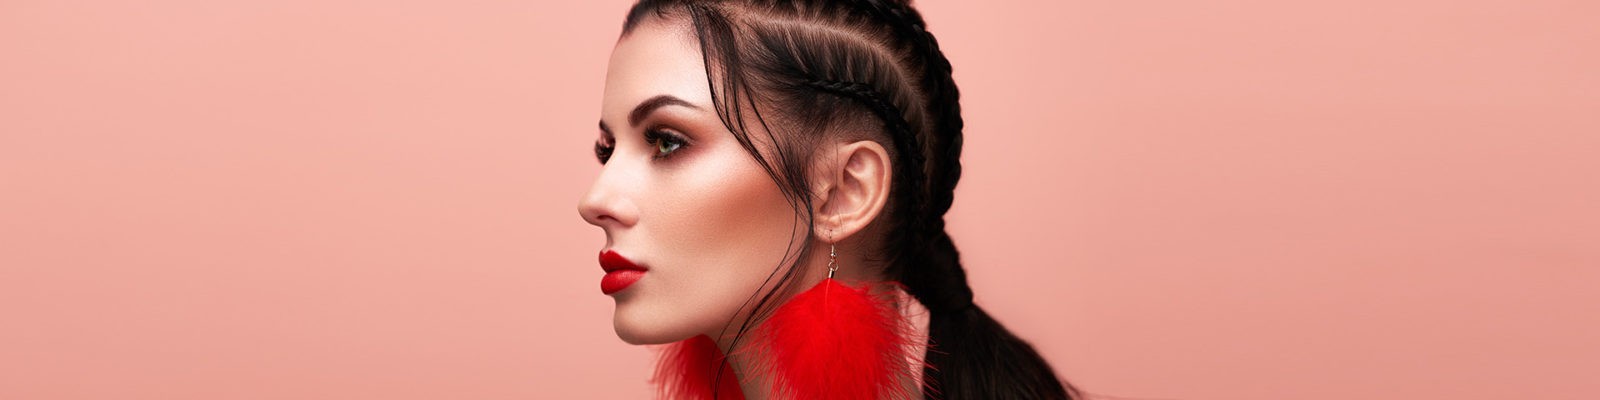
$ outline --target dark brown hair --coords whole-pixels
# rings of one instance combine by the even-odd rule
[[[927,398],[972,399],[1064,399],[1081,397],[1074,388],[1058,379],[1051,368],[1028,343],[1012,334],[972,301],[973,296],[955,246],[945,230],[944,215],[951,205],[960,174],[963,121],[951,66],[919,13],[905,2],[890,0],[746,0],[640,0],[631,10],[623,27],[624,36],[648,16],[687,19],[702,50],[714,106],[724,124],[780,187],[810,232],[814,230],[813,201],[808,173],[814,152],[822,138],[848,132],[868,132],[864,138],[881,142],[890,152],[893,176],[885,215],[872,223],[882,225],[883,276],[899,281],[930,312],[928,366],[923,372]],[[775,281],[767,280],[776,289],[752,295],[751,316],[737,328],[735,343],[774,306],[799,269],[790,268]],[[770,158],[762,155],[748,135],[757,123],[775,145]],[[809,259],[810,233],[797,254],[786,254],[781,265]]]

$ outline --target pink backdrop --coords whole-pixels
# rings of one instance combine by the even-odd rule
[[[1064,376],[1095,394],[1146,399],[1585,399],[1600,397],[1600,134],[1600,27],[1594,2],[1568,1],[972,1],[926,0],[922,6],[956,67],[969,123],[965,175],[950,220],[982,304],[1040,348]],[[6,0],[0,6],[0,399],[489,399],[645,397],[650,351],[616,340],[594,257],[604,236],[579,218],[574,206],[598,169],[590,153],[607,55],[629,2],[202,1],[86,2]]]

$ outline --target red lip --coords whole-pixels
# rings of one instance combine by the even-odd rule
[[[599,262],[601,267],[606,273],[601,282],[601,289],[604,294],[609,295],[625,289],[642,278],[647,269],[636,264],[611,249],[605,249],[599,255]]]

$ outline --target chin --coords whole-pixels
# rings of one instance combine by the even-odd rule
[[[672,343],[688,338],[673,340],[669,339],[665,339],[660,335],[653,335],[646,332],[642,332],[626,329],[620,326],[616,326],[616,332],[619,338],[624,342],[631,345],[655,345]]]
[[[652,345],[672,343],[688,339],[701,333],[687,326],[675,326],[673,322],[681,322],[666,318],[670,313],[659,310],[641,310],[619,303],[616,310],[613,321],[614,329],[618,337],[626,343],[634,345]]]

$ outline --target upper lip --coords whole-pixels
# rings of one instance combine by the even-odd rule
[[[648,269],[638,265],[615,251],[610,249],[607,249],[600,252],[599,257],[599,262],[602,269],[607,273],[620,270],[634,270],[645,271]]]

